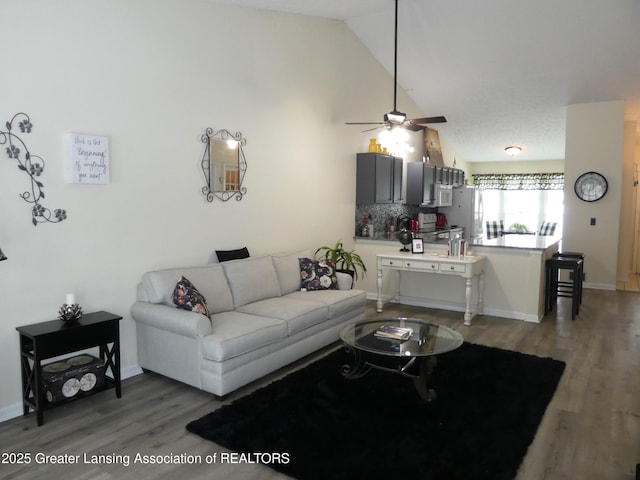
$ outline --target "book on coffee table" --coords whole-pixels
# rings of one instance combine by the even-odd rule
[[[398,340],[408,340],[413,333],[413,329],[406,327],[401,327],[386,325],[382,325],[384,326],[379,327],[377,331],[373,334],[377,337],[385,339]]]

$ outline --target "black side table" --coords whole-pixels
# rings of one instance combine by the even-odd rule
[[[115,388],[117,398],[121,397],[120,349],[119,334],[119,321],[122,317],[103,311],[83,315],[79,321],[71,322],[56,320],[23,326],[16,328],[20,335],[20,349],[24,416],[29,413],[29,409],[33,409],[37,416],[37,426],[44,424],[44,409],[53,405],[46,402],[43,385],[42,360],[93,347],[99,347],[99,356],[106,363],[105,379],[105,388]],[[110,368],[111,377],[106,375]]]

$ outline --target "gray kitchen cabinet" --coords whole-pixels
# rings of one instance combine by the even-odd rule
[[[394,157],[393,166],[393,191],[392,193],[393,203],[402,203],[402,197],[403,163],[403,159],[399,157]]]
[[[407,205],[433,205],[435,200],[434,187],[436,179],[436,166],[420,162],[409,162],[407,165],[407,178],[406,201]]]
[[[450,167],[440,166],[435,166],[435,183],[438,184],[456,186],[460,186],[464,185],[464,171],[460,169]]]
[[[453,169],[452,172],[453,177],[452,178],[452,185],[455,187],[461,186],[463,183],[461,179],[461,175],[462,171],[458,169]]]
[[[449,167],[439,166],[435,166],[435,183],[445,185],[450,185],[452,178],[452,169]]]
[[[453,170],[452,168],[452,185],[455,187],[464,186],[464,181],[465,175],[464,170],[454,168]]]
[[[357,159],[356,200],[356,204],[376,204],[399,203],[402,201],[402,170],[403,162],[402,158],[393,156],[374,153],[358,153]]]

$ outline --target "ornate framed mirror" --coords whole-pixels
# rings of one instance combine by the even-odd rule
[[[243,185],[244,178],[247,166],[243,150],[246,140],[240,132],[232,133],[225,129],[215,131],[211,128],[207,128],[200,141],[205,144],[205,149],[201,164],[205,179],[205,185],[202,190],[207,202],[213,202],[214,198],[224,201],[234,198],[238,201],[242,199],[247,190]]]

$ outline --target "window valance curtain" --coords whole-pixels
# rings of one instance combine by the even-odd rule
[[[564,186],[564,173],[533,173],[529,174],[472,174],[473,185],[477,188],[483,190],[489,189],[496,190],[563,190]]]

